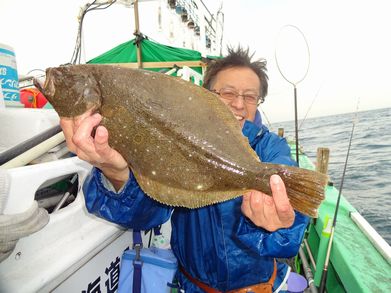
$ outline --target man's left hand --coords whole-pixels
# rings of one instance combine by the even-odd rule
[[[278,175],[272,175],[270,179],[270,184],[272,192],[272,197],[259,191],[253,190],[243,195],[243,200],[241,208],[244,215],[251,220],[254,224],[271,232],[275,231],[281,228],[288,228],[293,224],[295,217],[294,211],[289,201],[284,183]]]

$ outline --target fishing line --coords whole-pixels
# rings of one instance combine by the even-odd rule
[[[322,88],[323,84],[323,82],[320,87],[319,86],[318,90],[313,99],[304,117],[300,124],[299,129],[300,132],[302,126],[306,120],[307,116],[311,109],[316,99],[317,98],[321,88]]]
[[[269,129],[273,130],[272,129],[272,125],[263,109],[261,107],[261,111],[265,118],[268,124]]]
[[[321,278],[320,287],[320,293],[323,293],[325,290],[327,275],[330,258],[331,250],[334,234],[337,218],[340,202],[343,187],[347,166],[348,160],[350,152],[352,141],[355,126],[358,121],[359,98],[357,104],[356,112],[352,124],[352,128],[350,136],[348,148],[346,157],[343,171],[337,200],[334,215],[331,231],[326,254],[325,262]]]
[[[306,48],[308,59],[308,63],[304,73],[302,77],[297,79],[297,81],[294,81],[288,78],[287,75],[282,72],[284,70],[282,70],[278,61],[277,52],[277,47],[276,45],[275,52],[275,59],[277,66],[278,69],[283,78],[289,83],[293,85],[294,91],[294,97],[295,119],[295,131],[296,153],[296,160],[298,167],[299,165],[299,148],[298,125],[298,120],[297,97],[297,87],[296,87],[300,82],[304,80],[308,73],[310,62],[310,52],[308,43],[303,32],[296,26],[289,24],[287,25],[286,25],[281,28],[279,33],[277,39],[279,38],[283,30],[287,28],[292,28],[298,32],[300,34],[304,41]],[[295,60],[295,58],[291,58],[290,60]]]

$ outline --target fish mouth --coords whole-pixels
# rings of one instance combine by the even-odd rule
[[[53,68],[50,68],[46,70],[46,75],[44,76],[36,77],[33,79],[33,83],[36,88],[41,92],[42,92],[45,97],[49,97],[49,98],[53,96],[55,91],[55,87],[53,82],[52,75]]]
[[[43,76],[39,77],[34,77],[33,82],[34,86],[40,91],[43,93],[44,89],[45,77]]]

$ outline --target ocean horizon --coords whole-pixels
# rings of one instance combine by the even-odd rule
[[[310,120],[328,117],[344,115],[352,115],[356,114],[356,111],[351,111],[353,112],[345,112],[330,114],[321,115],[312,117],[300,118],[298,121],[298,125],[304,124]],[[277,130],[276,126],[280,124],[292,123],[293,126],[294,124],[294,120],[290,119],[288,120],[283,120],[272,122],[271,123],[271,128],[267,121],[263,120],[264,124],[274,131],[277,132]],[[391,107],[381,107],[379,108],[370,109],[362,110],[358,111],[357,113],[362,113],[387,109],[390,109]]]
[[[391,205],[391,108],[382,108],[380,109],[368,110],[357,112],[357,118],[351,146],[342,194],[378,232],[387,241],[391,245],[391,215],[390,211]],[[308,157],[315,163],[318,147],[325,147],[330,149],[329,167],[328,172],[331,180],[336,188],[339,189],[347,153],[353,122],[356,112],[309,118],[304,121],[300,120],[298,124],[300,128],[299,133],[299,143]],[[271,131],[277,132],[278,128],[284,128],[286,139],[295,139],[295,126],[294,121],[284,121],[272,124]]]

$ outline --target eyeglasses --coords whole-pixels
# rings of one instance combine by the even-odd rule
[[[224,99],[231,102],[232,101],[236,98],[240,96],[242,96],[244,100],[245,103],[251,105],[256,105],[262,100],[258,94],[252,93],[244,94],[240,94],[236,91],[232,89],[221,88],[220,91],[214,90],[212,91],[214,92]]]

